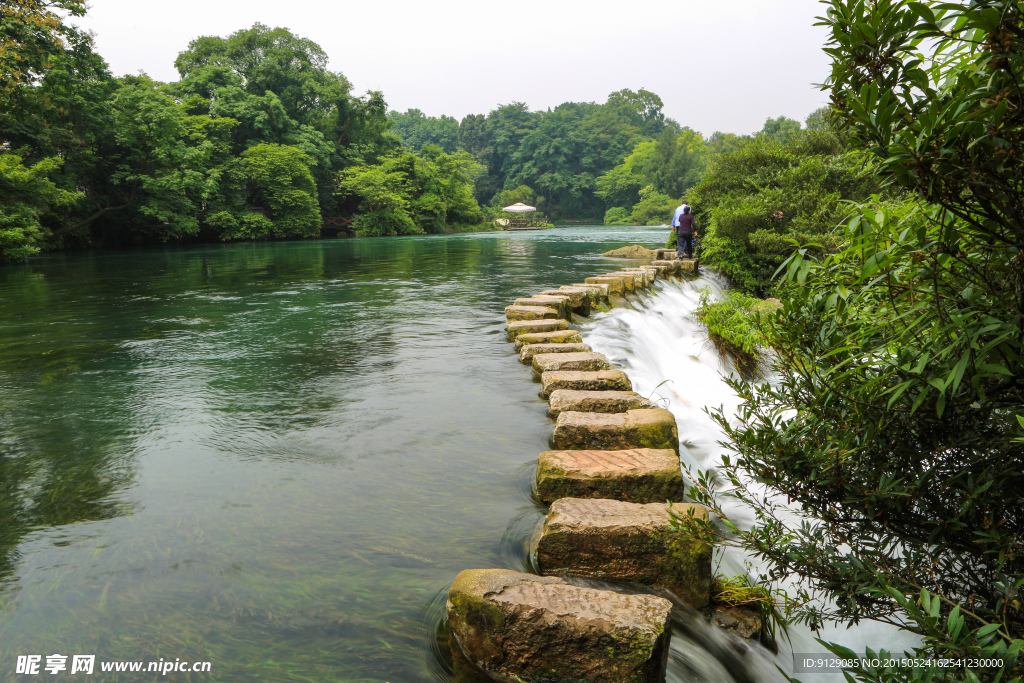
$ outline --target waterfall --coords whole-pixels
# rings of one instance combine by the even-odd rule
[[[702,288],[708,288],[716,299],[726,287],[725,279],[706,270],[700,277],[684,282],[657,280],[656,295],[632,299],[632,307],[619,307],[597,315],[582,326],[585,342],[628,372],[636,392],[656,400],[675,415],[680,433],[680,453],[684,471],[715,470],[728,452],[718,443],[725,435],[704,409],[721,409],[726,416],[735,416],[740,400],[724,380],[736,372],[731,360],[720,356],[695,316]],[[827,625],[814,634],[808,626],[796,625],[789,627],[789,640],[780,634],[779,653],[773,656],[767,649],[752,647],[738,657],[736,648],[727,646],[726,636],[703,619],[695,616],[674,626],[668,681],[784,681],[775,664],[788,674],[817,683],[845,680],[840,672],[794,674],[796,654],[828,653],[814,638],[840,643],[861,654],[866,647],[885,648],[897,654],[917,643],[913,636],[886,625],[866,621],[851,629]],[[718,548],[713,563],[714,574],[730,577],[758,570],[752,559],[735,548]],[[731,500],[725,511],[740,525],[754,521],[752,511]]]

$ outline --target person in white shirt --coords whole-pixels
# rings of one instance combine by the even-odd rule
[[[688,202],[684,200],[679,207],[675,208],[672,224],[673,229],[678,228],[679,224],[679,217],[684,213],[684,209],[689,207]]]

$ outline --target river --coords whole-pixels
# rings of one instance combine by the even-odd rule
[[[512,299],[618,267],[600,252],[629,243],[660,244],[664,228],[584,227],[530,232],[225,245],[45,255],[27,265],[0,267],[0,680],[13,679],[17,655],[96,655],[96,680],[417,682],[448,679],[437,633],[446,588],[462,568],[530,566],[523,540],[544,514],[529,497],[532,468],[552,430],[528,367],[519,364],[505,338],[503,309]],[[678,415],[687,456],[696,465],[717,453],[699,412],[706,398],[729,400],[707,391],[728,370],[674,301],[695,300],[695,282],[658,296],[650,311],[617,310],[584,323],[585,340],[626,366],[641,392],[672,378],[661,390]],[[645,349],[622,332],[675,314],[694,347]],[[210,662],[210,673],[100,673],[100,661]],[[675,679],[694,681],[676,663]]]

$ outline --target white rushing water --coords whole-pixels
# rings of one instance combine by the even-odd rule
[[[628,372],[635,391],[660,402],[675,415],[679,430],[683,468],[694,472],[719,468],[727,451],[719,443],[725,435],[704,409],[721,408],[726,416],[735,416],[740,400],[724,380],[735,372],[732,361],[719,355],[693,314],[699,303],[701,289],[707,287],[717,299],[725,288],[725,279],[708,272],[693,281],[673,282],[658,280],[655,296],[644,295],[634,308],[621,307],[597,315],[583,327],[584,341]],[[910,636],[886,625],[864,622],[853,628],[826,626],[815,633],[803,625],[789,627],[789,640],[780,636],[778,656],[758,646],[741,653],[722,633],[702,620],[693,620],[684,633],[674,632],[668,681],[784,681],[775,666],[804,681],[819,683],[844,680],[841,673],[796,673],[796,659],[807,653],[828,653],[814,638],[841,644],[861,654],[868,647],[898,652],[911,648],[914,641]],[[721,547],[715,552],[713,572],[729,577],[744,573],[756,578],[757,566],[742,550]],[[753,513],[732,501],[725,511],[739,524],[753,522]]]

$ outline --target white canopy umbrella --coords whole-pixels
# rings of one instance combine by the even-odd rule
[[[522,202],[518,202],[510,206],[505,207],[502,209],[504,212],[515,213],[524,213],[536,211],[536,208],[531,206],[526,205]]]

